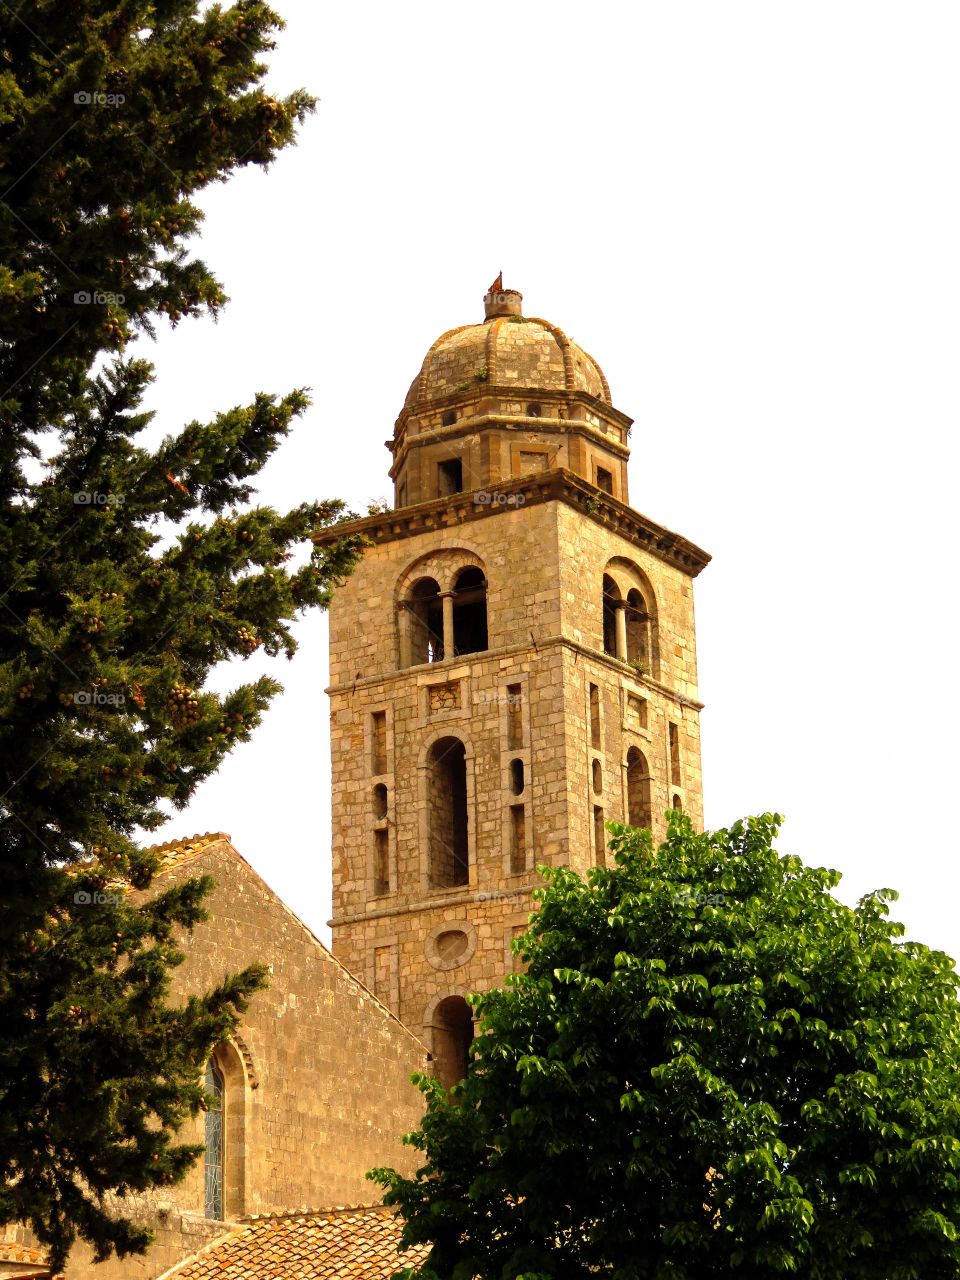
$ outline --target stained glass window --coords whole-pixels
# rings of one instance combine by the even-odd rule
[[[209,1218],[223,1220],[223,1166],[224,1162],[223,1121],[223,1108],[224,1086],[223,1076],[212,1059],[207,1064],[205,1085],[208,1096],[205,1117],[205,1215]]]

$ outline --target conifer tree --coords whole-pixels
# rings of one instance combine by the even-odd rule
[[[210,671],[222,660],[255,652],[294,655],[291,622],[300,611],[322,605],[359,554],[356,539],[310,549],[310,536],[342,516],[340,502],[311,502],[284,513],[251,504],[253,481],[308,403],[304,391],[257,395],[254,402],[181,427],[156,447],[145,447],[143,398],[153,370],[128,344],[159,321],[218,311],[225,301],[221,286],[186,244],[201,222],[192,194],[245,164],[265,165],[288,143],[313,102],[303,91],[277,100],[260,83],[279,18],[258,0],[202,9],[194,0],[39,0],[0,8],[0,854],[0,1223],[27,1221],[46,1245],[57,1270],[79,1234],[102,1257],[144,1250],[150,1236],[126,1218],[113,1196],[150,1190],[181,1179],[200,1151],[176,1138],[177,1127],[203,1105],[202,1066],[213,1045],[229,1033],[264,973],[255,965],[181,1006],[169,1004],[169,975],[192,928],[204,919],[205,877],[141,899],[128,891],[148,888],[157,863],[133,838],[137,828],[154,829],[253,731],[280,685],[262,676],[221,697],[204,688]]]

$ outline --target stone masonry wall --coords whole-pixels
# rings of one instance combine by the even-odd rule
[[[430,1046],[436,1007],[441,999],[497,984],[514,967],[508,944],[531,913],[536,864],[569,862],[581,871],[596,862],[595,821],[627,820],[626,753],[636,746],[648,761],[654,834],[663,835],[665,810],[677,799],[698,824],[702,821],[691,580],[585,515],[553,502],[503,509],[465,527],[443,525],[410,538],[385,541],[367,551],[359,568],[335,597],[331,610],[331,737],[333,768],[334,941],[336,955],[368,982]],[[400,670],[396,605],[419,576],[431,576],[447,591],[460,567],[478,563],[487,575],[489,647],[483,652]],[[466,750],[470,872],[468,885],[438,890],[428,882],[430,745],[446,735],[460,738]],[[655,601],[659,638],[659,676],[645,675],[603,653],[601,582],[610,561],[626,590],[633,574]],[[387,787],[391,874],[388,893],[375,893],[372,793],[377,784]],[[383,773],[372,772],[370,741],[375,711],[386,714],[388,749]],[[597,685],[600,737],[596,747],[590,713],[590,685]],[[669,724],[676,726],[680,768],[671,772]],[[439,940],[457,935],[456,954],[440,951]],[[516,867],[516,828],[522,832],[523,866]]]
[[[225,1059],[225,1216],[229,1221],[252,1214],[372,1202],[379,1192],[363,1175],[379,1163],[412,1170],[414,1158],[399,1138],[416,1125],[422,1113],[421,1096],[409,1078],[425,1064],[423,1046],[322,945],[239,856],[223,840],[156,878],[157,890],[199,874],[211,874],[216,882],[207,904],[211,919],[197,928],[185,948],[188,959],[173,975],[172,1001],[212,987],[226,975],[257,961],[271,966],[270,986],[252,999],[234,1048]],[[156,1276],[225,1229],[205,1217],[202,1163],[176,1188],[131,1202],[131,1211],[157,1231],[158,1242],[145,1259],[108,1263],[89,1271],[89,1257],[81,1248],[71,1262],[67,1280],[95,1274],[98,1280]],[[203,1141],[203,1115],[184,1130],[185,1141]]]

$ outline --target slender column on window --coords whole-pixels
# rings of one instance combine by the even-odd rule
[[[402,601],[399,606],[399,629],[400,651],[400,665],[402,669],[413,665],[413,659],[411,637],[411,629],[413,622],[409,606],[406,601]]]
[[[616,638],[616,657],[623,661],[627,661],[627,639],[626,606],[624,601],[618,600],[615,604]]]
[[[454,591],[441,592],[443,625],[443,646],[444,656],[454,657]]]

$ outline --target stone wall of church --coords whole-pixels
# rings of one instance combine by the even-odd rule
[[[402,1134],[416,1127],[422,1114],[421,1097],[410,1077],[426,1063],[423,1045],[355,978],[345,970],[241,858],[222,840],[155,879],[158,891],[189,877],[209,873],[216,882],[207,904],[211,919],[197,928],[185,948],[187,959],[174,974],[172,1000],[214,987],[226,975],[258,962],[270,966],[270,986],[252,999],[235,1041],[216,1053],[224,1079],[224,1220],[231,1221],[254,1214],[377,1202],[380,1192],[364,1175],[373,1166],[386,1164],[412,1171],[414,1154],[400,1143]],[[109,1263],[95,1269],[98,1280],[156,1276],[226,1228],[205,1216],[203,1163],[183,1183],[159,1195],[131,1201],[131,1210],[157,1232],[157,1243],[145,1259]],[[89,1276],[89,1257],[78,1249],[67,1278]],[[184,1140],[203,1142],[204,1117],[184,1128]]]

